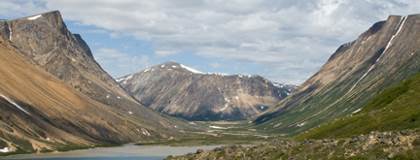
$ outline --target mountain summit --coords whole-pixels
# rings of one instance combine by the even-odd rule
[[[277,86],[268,80],[260,76],[242,75],[230,75],[214,73],[204,73],[185,65],[174,62],[169,62],[151,67],[134,74],[131,74],[117,79],[120,85],[143,104],[157,111],[191,120],[235,120],[251,118],[258,115],[274,105],[289,94],[294,88],[294,86],[288,85]]]

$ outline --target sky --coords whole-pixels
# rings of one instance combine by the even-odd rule
[[[255,74],[263,76],[273,81],[298,85],[302,83],[319,69],[340,45],[355,39],[377,21],[385,20],[389,15],[403,15],[420,13],[420,0],[268,0],[1,0],[0,5],[0,19],[11,19],[54,10],[60,11],[68,27],[72,32],[81,34],[92,50],[95,58],[107,72],[116,77],[139,71],[148,67],[169,61],[175,61],[194,68],[203,72],[214,72],[232,74]]]

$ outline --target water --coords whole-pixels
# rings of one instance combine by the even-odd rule
[[[161,146],[144,146],[128,145],[118,147],[98,148],[83,150],[77,150],[65,152],[46,153],[34,154],[28,154],[16,155],[0,158],[0,159],[21,160],[161,160],[166,157],[170,155],[181,155],[196,152],[197,149],[201,149],[208,150],[213,149],[220,146],[189,146],[183,147]]]

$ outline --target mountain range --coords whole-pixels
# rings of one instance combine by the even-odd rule
[[[205,73],[176,62],[166,62],[114,80],[95,60],[94,55],[81,35],[71,33],[67,28],[59,11],[54,11],[21,18],[0,21],[0,155],[35,152],[56,151],[156,140],[161,141],[187,137],[197,133],[201,136],[214,135],[218,138],[224,138],[217,131],[225,132],[231,136],[243,131],[275,140],[256,147],[230,147],[186,155],[195,159],[211,159],[236,158],[244,154],[255,159],[298,158],[296,159],[354,158],[359,155],[363,158],[368,158],[375,154],[382,158],[394,157],[399,154],[420,154],[412,151],[420,148],[418,132],[419,125],[420,61],[420,15],[398,16],[389,16],[386,20],[375,23],[355,40],[341,45],[330,57],[320,70],[299,86],[279,84],[256,75]],[[213,124],[221,124],[228,127],[210,126]],[[286,141],[277,137],[287,137]],[[172,158],[186,159],[182,156]],[[224,121],[238,121],[232,123]],[[230,127],[234,123],[239,125]]]
[[[242,75],[232,75],[213,73],[203,73],[185,65],[174,62],[167,62],[167,63],[156,65],[133,74],[127,75],[117,79],[121,86],[143,104],[159,112],[189,120],[238,120],[254,118],[276,104],[291,93],[294,89],[294,85],[288,85],[276,84],[260,76]]]

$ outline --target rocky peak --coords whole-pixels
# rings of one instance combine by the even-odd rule
[[[91,51],[86,43],[80,35],[71,33],[67,28],[59,11],[53,11],[16,19],[0,22],[0,35],[8,43],[13,46],[26,58],[32,63],[37,65],[74,88],[76,90],[82,93],[90,98],[124,113],[134,116],[142,123],[149,123],[146,125],[161,126],[171,123],[156,113],[144,107],[126,92],[120,86],[108,73],[103,70],[93,57]]]
[[[261,113],[291,93],[295,87],[287,85],[274,84],[270,81],[260,76],[242,75],[231,75],[212,73],[203,73],[185,65],[174,62],[167,62],[165,63],[153,66],[139,72],[122,77],[117,80],[123,88],[143,104],[157,111],[191,120],[234,120],[251,118]]]

